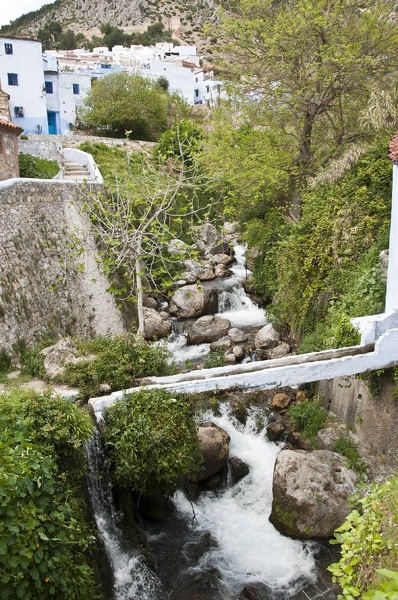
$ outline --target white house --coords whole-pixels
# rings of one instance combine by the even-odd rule
[[[33,40],[13,37],[0,37],[0,73],[1,87],[10,97],[10,111],[12,120],[19,126],[23,128],[25,133],[48,133],[46,98],[44,79],[41,42]]]
[[[43,54],[44,83],[46,95],[48,130],[49,134],[67,134],[70,130],[76,119],[77,111],[79,105],[91,88],[92,73],[88,71],[73,70],[59,71],[57,57],[56,53],[51,52]]]

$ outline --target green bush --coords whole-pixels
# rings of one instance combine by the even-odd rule
[[[290,419],[303,433],[309,440],[313,443],[319,430],[325,426],[328,418],[327,414],[322,407],[319,401],[315,400],[305,400],[289,408],[288,413]]]
[[[157,344],[151,344],[143,340],[141,336],[126,335],[110,338],[100,338],[80,344],[80,349],[83,356],[88,354],[95,355],[95,359],[79,363],[66,365],[65,373],[59,378],[64,382],[72,386],[78,387],[82,396],[86,398],[97,395],[99,391],[100,384],[106,382],[113,389],[125,389],[131,387],[137,379],[148,376],[154,376],[169,375],[175,373],[175,367],[168,362],[169,354],[164,346]]]
[[[25,178],[52,179],[60,171],[60,167],[55,160],[48,160],[36,157],[28,154],[20,153],[19,156],[19,163],[20,177]]]
[[[333,450],[346,458],[347,466],[361,474],[366,470],[366,463],[362,460],[355,442],[346,435],[341,435],[336,441],[334,445]]]
[[[104,433],[105,446],[111,465],[114,478],[119,485],[147,495],[160,493],[168,495],[174,492],[178,485],[188,476],[195,472],[200,466],[198,438],[192,412],[187,401],[164,390],[152,389],[129,394],[104,411],[105,428]]]
[[[357,598],[396,598],[389,590],[384,588],[385,584],[381,576],[389,574],[384,569],[395,569],[398,561],[398,477],[396,473],[391,479],[384,483],[373,484],[365,491],[365,495],[357,501],[358,507],[349,514],[343,525],[336,530],[333,544],[341,544],[341,559],[329,567],[335,581],[342,587],[342,593],[338,598],[346,600],[353,600]],[[375,593],[377,588],[380,587],[380,593]]]
[[[92,426],[89,415],[62,398],[53,398],[50,393],[42,395],[29,391],[18,390],[0,396],[0,451],[2,458],[0,466],[0,598],[4,600],[18,598],[29,600],[57,598],[61,600],[93,600],[97,597],[93,572],[87,561],[88,554],[93,546],[94,536],[86,522],[85,499],[82,482],[84,463],[83,445],[91,434]]]
[[[211,368],[220,367],[225,365],[225,351],[221,349],[214,349],[210,351],[210,352],[204,363],[204,368]]]
[[[59,470],[82,474],[85,466],[85,456],[84,445],[91,436],[93,427],[89,413],[81,409],[65,398],[54,396],[51,391],[39,394],[31,390],[25,390],[15,389],[1,396],[1,412],[4,426],[16,422],[22,423],[29,433],[29,439],[36,444],[56,461]]]

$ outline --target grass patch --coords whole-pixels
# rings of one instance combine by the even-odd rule
[[[312,444],[314,443],[318,431],[325,427],[328,419],[328,416],[318,400],[305,400],[289,408],[288,415],[294,425],[295,425],[299,428]]]

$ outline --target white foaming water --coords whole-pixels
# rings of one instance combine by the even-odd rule
[[[87,477],[89,494],[99,534],[104,544],[105,549],[112,568],[114,579],[114,600],[153,600],[159,597],[166,597],[160,594],[160,584],[156,577],[144,563],[142,555],[128,547],[129,545],[124,538],[122,531],[117,524],[121,516],[116,510],[113,500],[111,482],[100,434],[96,429],[87,447],[88,466]]]
[[[226,318],[231,322],[231,326],[240,328],[251,327],[260,327],[266,324],[267,320],[263,309],[259,308],[247,295],[243,287],[236,286],[230,290],[223,291],[219,298],[219,311],[218,316]]]
[[[190,362],[194,363],[206,358],[208,356],[210,348],[210,344],[206,343],[194,345],[187,345],[186,335],[181,334],[171,338],[170,337],[167,343],[167,348],[171,354],[173,361],[183,367],[187,366]]]
[[[293,593],[302,584],[316,581],[315,560],[313,555],[314,545],[282,536],[268,520],[272,502],[272,480],[274,464],[280,449],[277,445],[268,441],[264,433],[256,433],[253,417],[249,419],[245,428],[241,427],[224,413],[221,417],[211,416],[211,420],[228,432],[231,437],[230,456],[237,456],[249,465],[251,472],[238,483],[224,491],[202,493],[194,507],[196,517],[193,527],[199,531],[209,531],[217,541],[217,546],[204,555],[198,567],[203,568],[217,567],[222,574],[224,581],[231,591],[250,583],[264,583],[275,591]],[[174,496],[177,507],[187,518],[192,519],[192,507],[181,491]]]

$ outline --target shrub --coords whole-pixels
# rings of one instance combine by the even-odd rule
[[[221,349],[213,349],[215,350],[211,350],[209,354],[204,363],[204,368],[211,368],[220,367],[225,365],[225,351]]]
[[[169,391],[153,389],[141,391],[128,395],[104,411],[105,429],[104,433],[105,447],[110,460],[115,481],[120,485],[148,495],[159,493],[172,494],[183,479],[197,470],[200,465],[199,454],[199,442],[193,417],[189,404],[183,398],[173,395]]]
[[[366,465],[360,456],[357,446],[353,440],[346,435],[341,435],[336,441],[334,445],[333,450],[346,458],[347,466],[351,469],[355,470],[359,473],[363,473],[366,469]]]
[[[22,598],[28,600],[58,598],[62,600],[79,600],[83,597],[92,600],[97,597],[92,569],[87,562],[87,554],[95,540],[85,520],[83,489],[81,483],[83,460],[83,445],[91,433],[91,418],[77,407],[60,398],[53,398],[49,393],[42,396],[33,392],[20,390],[0,396],[0,452],[2,457],[0,471],[0,599]]]
[[[380,575],[389,574],[383,569],[395,569],[398,559],[398,476],[396,475],[384,483],[373,484],[366,491],[365,495],[357,501],[358,507],[349,514],[343,525],[336,530],[334,539],[330,543],[341,544],[341,559],[329,567],[334,579],[342,588],[342,594],[339,598],[353,600],[358,597],[368,598],[395,598],[396,596],[382,596],[385,592]],[[380,586],[380,594],[372,594],[371,589]]]
[[[19,161],[20,177],[25,178],[52,179],[59,172],[60,168],[58,164],[55,160],[48,160],[22,153],[19,156]]]
[[[132,386],[135,380],[150,375],[154,376],[169,375],[175,373],[175,367],[168,362],[169,354],[165,347],[161,345],[148,343],[139,336],[127,335],[110,338],[100,338],[80,344],[81,354],[96,354],[95,360],[67,365],[61,380],[70,385],[78,387],[82,396],[86,398],[98,394],[100,384],[106,382],[113,389],[125,389]]]
[[[305,400],[289,408],[288,413],[291,420],[296,426],[300,428],[306,437],[313,443],[318,432],[321,429],[325,426],[328,416],[320,404],[320,402],[315,400]]]

